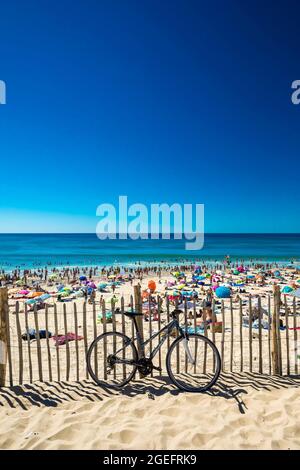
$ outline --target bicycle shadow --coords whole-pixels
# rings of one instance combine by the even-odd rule
[[[139,379],[127,385],[120,393],[132,398],[138,395],[148,394],[148,398],[155,400],[155,397],[159,397],[168,394],[175,396],[182,394],[189,394],[189,393],[179,389],[172,383],[167,375],[163,376]],[[233,388],[224,383],[220,379],[217,384],[208,391],[200,394],[209,395],[213,397],[221,397],[227,399],[234,399],[237,403],[241,413],[245,413],[244,409],[246,406],[242,399],[238,397],[241,393],[245,394],[249,393],[243,388]]]
[[[275,389],[295,387],[300,387],[300,375],[296,376],[274,376],[252,373],[222,373],[219,378],[217,383],[209,390],[200,394],[217,397],[235,401],[241,414],[245,414],[247,410],[247,406],[242,398],[249,393],[249,390],[263,391],[270,391]],[[150,399],[168,394],[176,396],[184,393],[188,394],[190,393],[178,389],[170,380],[166,374],[158,377],[150,377],[136,380],[127,385],[120,393],[129,397],[134,397],[143,394],[148,394]]]
[[[84,380],[77,382],[37,382],[10,387],[0,388],[0,407],[7,406],[11,408],[20,408],[25,411],[32,407],[45,407],[54,408],[66,403],[82,401],[101,402],[105,399],[122,395],[132,398],[147,394],[149,399],[154,400],[159,397],[169,394],[175,396],[182,394],[189,396],[195,395],[180,390],[170,382],[168,375],[155,375],[152,377],[138,378],[130,383],[121,390],[116,390],[105,387],[100,387],[90,380]],[[221,398],[235,402],[241,414],[246,414],[247,407],[243,399],[251,390],[260,391],[271,391],[277,389],[300,387],[300,376],[279,377],[252,373],[222,373],[213,388],[202,394],[214,398]]]

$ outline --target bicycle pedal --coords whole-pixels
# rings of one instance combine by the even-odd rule
[[[153,366],[153,369],[158,371],[161,372],[162,370],[162,368],[155,366]]]

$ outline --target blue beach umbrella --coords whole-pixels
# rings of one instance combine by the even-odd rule
[[[284,286],[281,291],[283,293],[290,293],[294,291],[294,289],[292,287],[288,286]]]
[[[231,292],[229,288],[227,287],[221,286],[217,288],[215,292],[217,297],[220,298],[230,298],[231,296]]]

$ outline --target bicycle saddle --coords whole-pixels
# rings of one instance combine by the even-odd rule
[[[171,311],[171,316],[176,317],[178,315],[183,313],[183,311],[179,309],[175,309],[172,313]]]
[[[124,311],[124,315],[125,315],[129,317],[139,316],[143,316],[143,313],[141,313],[133,311]]]

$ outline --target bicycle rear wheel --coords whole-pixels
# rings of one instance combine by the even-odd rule
[[[216,382],[220,374],[221,366],[221,361],[219,353],[215,345],[207,338],[198,334],[189,334],[187,339],[182,335],[172,343],[166,357],[166,365],[169,376],[173,383],[180,389],[191,392],[204,392],[211,388]]]
[[[121,333],[115,332],[107,332],[96,338],[91,344],[87,353],[87,366],[89,374],[98,385],[113,388],[120,388],[127,384],[133,377],[137,369],[136,363],[138,358],[138,354],[135,346],[131,339]]]

